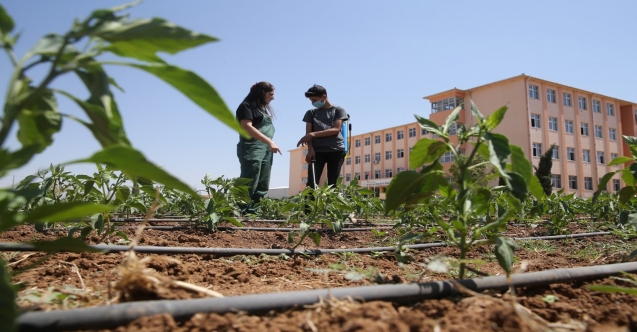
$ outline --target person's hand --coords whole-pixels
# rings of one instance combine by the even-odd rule
[[[313,162],[314,159],[315,161],[315,153],[313,149],[309,149],[308,152],[308,153],[305,157],[305,161],[309,164]]]
[[[302,146],[304,146],[310,143],[314,135],[312,134],[314,133],[310,133],[301,138],[297,144],[297,147]]]
[[[269,146],[269,150],[273,153],[277,153],[277,152],[282,155],[282,154],[279,148],[276,144],[276,143],[272,141],[267,145]]]

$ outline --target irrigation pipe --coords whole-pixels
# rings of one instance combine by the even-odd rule
[[[213,298],[182,300],[171,300],[149,301],[119,304],[90,308],[43,312],[28,312],[18,317],[18,325],[21,331],[53,331],[110,329],[127,324],[139,317],[168,313],[178,321],[187,320],[197,313],[211,313],[244,312],[250,314],[266,313],[275,310],[282,310],[317,303],[321,299],[335,298],[341,299],[350,297],[358,301],[384,301],[402,303],[411,303],[428,299],[438,299],[455,294],[455,285],[449,281],[435,282],[351,287],[235,296],[223,298]],[[637,262],[586,267],[559,269],[512,275],[511,282],[516,287],[527,287],[582,280],[598,279],[626,272],[637,272]],[[504,275],[480,278],[457,280],[462,286],[477,292],[506,289],[510,286]]]
[[[291,255],[296,254],[313,255],[317,255],[329,253],[341,253],[345,252],[362,253],[396,251],[397,247],[381,247],[359,248],[333,249],[304,249],[300,250],[290,249],[274,249],[216,248],[181,247],[135,246],[134,251],[141,253],[168,254],[209,254],[221,256],[250,255],[258,255],[262,254],[273,255],[278,255],[282,254]],[[608,235],[612,234],[609,232],[596,232],[594,233],[587,233],[552,236],[528,237],[512,238],[517,241],[540,240],[553,240]],[[31,244],[25,243],[0,243],[0,251],[41,251]],[[127,251],[131,248],[129,246],[97,244],[88,246],[106,253],[110,253]],[[444,241],[424,244],[408,245],[402,247],[414,250],[448,246]],[[59,250],[59,252],[71,252],[74,250]]]
[[[222,231],[251,231],[274,232],[286,232],[299,231],[301,228],[282,228],[260,227],[217,227],[217,230]],[[173,230],[196,229],[208,229],[204,227],[178,226],[146,226],[145,229],[164,230]],[[356,232],[360,231],[383,230],[390,230],[394,227],[377,227],[375,228],[343,228],[340,232]],[[316,232],[320,232],[333,233],[334,231],[330,228],[313,228],[309,231]],[[115,229],[136,229],[138,226],[120,226]]]

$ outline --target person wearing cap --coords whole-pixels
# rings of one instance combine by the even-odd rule
[[[275,132],[272,120],[274,113],[269,103],[274,99],[274,86],[267,82],[259,82],[252,85],[249,93],[236,110],[236,118],[251,138],[240,137],[237,147],[237,154],[241,167],[240,177],[254,180],[249,183],[249,192],[252,202],[243,208],[242,214],[256,213],[255,205],[264,197],[269,188],[270,177],[274,152],[282,154],[276,143],[272,140]]]
[[[345,150],[344,139],[341,133],[341,129],[343,122],[348,116],[344,108],[332,104],[329,100],[325,88],[319,85],[314,85],[305,92],[305,97],[307,97],[315,108],[308,110],[304,115],[303,120],[306,124],[306,135],[301,138],[296,147],[306,145],[308,146],[308,153],[305,159],[307,163],[314,163],[314,168],[308,168],[308,179],[307,186],[315,188],[315,181],[319,181],[321,175],[325,166],[327,165],[327,184],[335,186],[341,170],[345,155]]]

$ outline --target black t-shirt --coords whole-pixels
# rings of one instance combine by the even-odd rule
[[[253,126],[258,126],[263,120],[264,116],[257,106],[251,103],[247,102],[242,102],[239,106],[236,111],[236,117],[239,122],[244,119],[251,120]]]

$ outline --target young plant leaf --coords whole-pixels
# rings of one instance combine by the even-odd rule
[[[421,117],[417,115],[414,115],[421,127],[429,132],[437,135],[443,137],[445,136],[436,123],[428,119]]]
[[[486,214],[489,207],[489,202],[491,198],[491,193],[488,189],[480,188],[471,198],[473,213],[480,215]]]
[[[485,121],[487,129],[490,131],[492,130],[500,124],[504,117],[508,108],[507,106],[503,106],[497,110],[486,118],[486,121]]]
[[[154,181],[189,194],[194,198],[201,199],[197,192],[187,185],[147,160],[143,154],[129,146],[119,145],[104,148],[89,158],[70,162],[69,164],[80,163],[84,162],[97,163],[109,165],[125,173],[127,177],[134,181],[140,177]]]
[[[110,42],[104,49],[123,57],[129,57],[144,61],[164,63],[156,54],[158,52],[164,52],[172,54],[207,43],[217,41],[216,38],[204,34],[200,34],[176,25],[160,18],[154,18],[150,19],[138,19],[127,22],[121,20],[102,25],[93,35]]]
[[[637,288],[621,287],[617,286],[605,285],[589,285],[588,288],[589,290],[601,292],[620,293],[628,294],[637,295]]]
[[[612,160],[607,166],[613,166],[622,164],[628,162],[633,161],[634,159],[624,156],[619,156]]]
[[[42,221],[56,222],[73,220],[83,218],[94,214],[116,210],[118,206],[101,205],[85,202],[77,201],[75,202],[67,202],[57,203],[53,205],[43,205],[36,208],[25,216],[23,222],[28,223],[32,223]]]
[[[525,158],[524,153],[520,147],[514,145],[510,145],[511,157],[511,170],[516,173],[520,174],[526,182],[529,190],[537,200],[543,200],[546,196],[542,187],[537,177],[533,174],[532,170],[532,166],[530,162]]]
[[[12,18],[7,12],[4,7],[0,4],[0,37],[8,36],[9,33],[13,30],[14,26],[14,22]]]
[[[511,153],[509,146],[509,142],[505,135],[494,133],[485,133],[484,137],[488,143],[489,155],[489,159],[491,163],[498,171],[501,175],[505,175],[505,171],[504,171],[506,163]]]
[[[633,186],[627,186],[623,188],[622,188],[619,193],[619,202],[622,204],[626,204],[630,199],[634,197],[637,192],[637,189]]]
[[[243,130],[235,118],[233,113],[228,109],[225,103],[211,85],[195,73],[175,66],[158,64],[147,65],[128,63],[114,63],[116,64],[134,67],[143,70],[156,76],[172,86],[181,92],[187,97],[207,112],[222,122],[242,135],[247,137],[247,133]]]
[[[506,272],[508,277],[511,273],[514,260],[514,252],[516,248],[515,240],[509,238],[499,237],[495,237],[495,254],[499,264]]]
[[[449,150],[448,145],[444,142],[427,138],[422,138],[414,145],[413,149],[410,153],[410,168],[415,169],[424,165],[425,164],[429,164],[439,159],[443,154]]]
[[[392,180],[388,186],[385,205],[385,213],[389,213],[397,208],[409,198],[414,193],[419,192],[422,186],[422,181],[425,175],[424,174],[412,171],[403,171],[405,172],[398,173]]]

